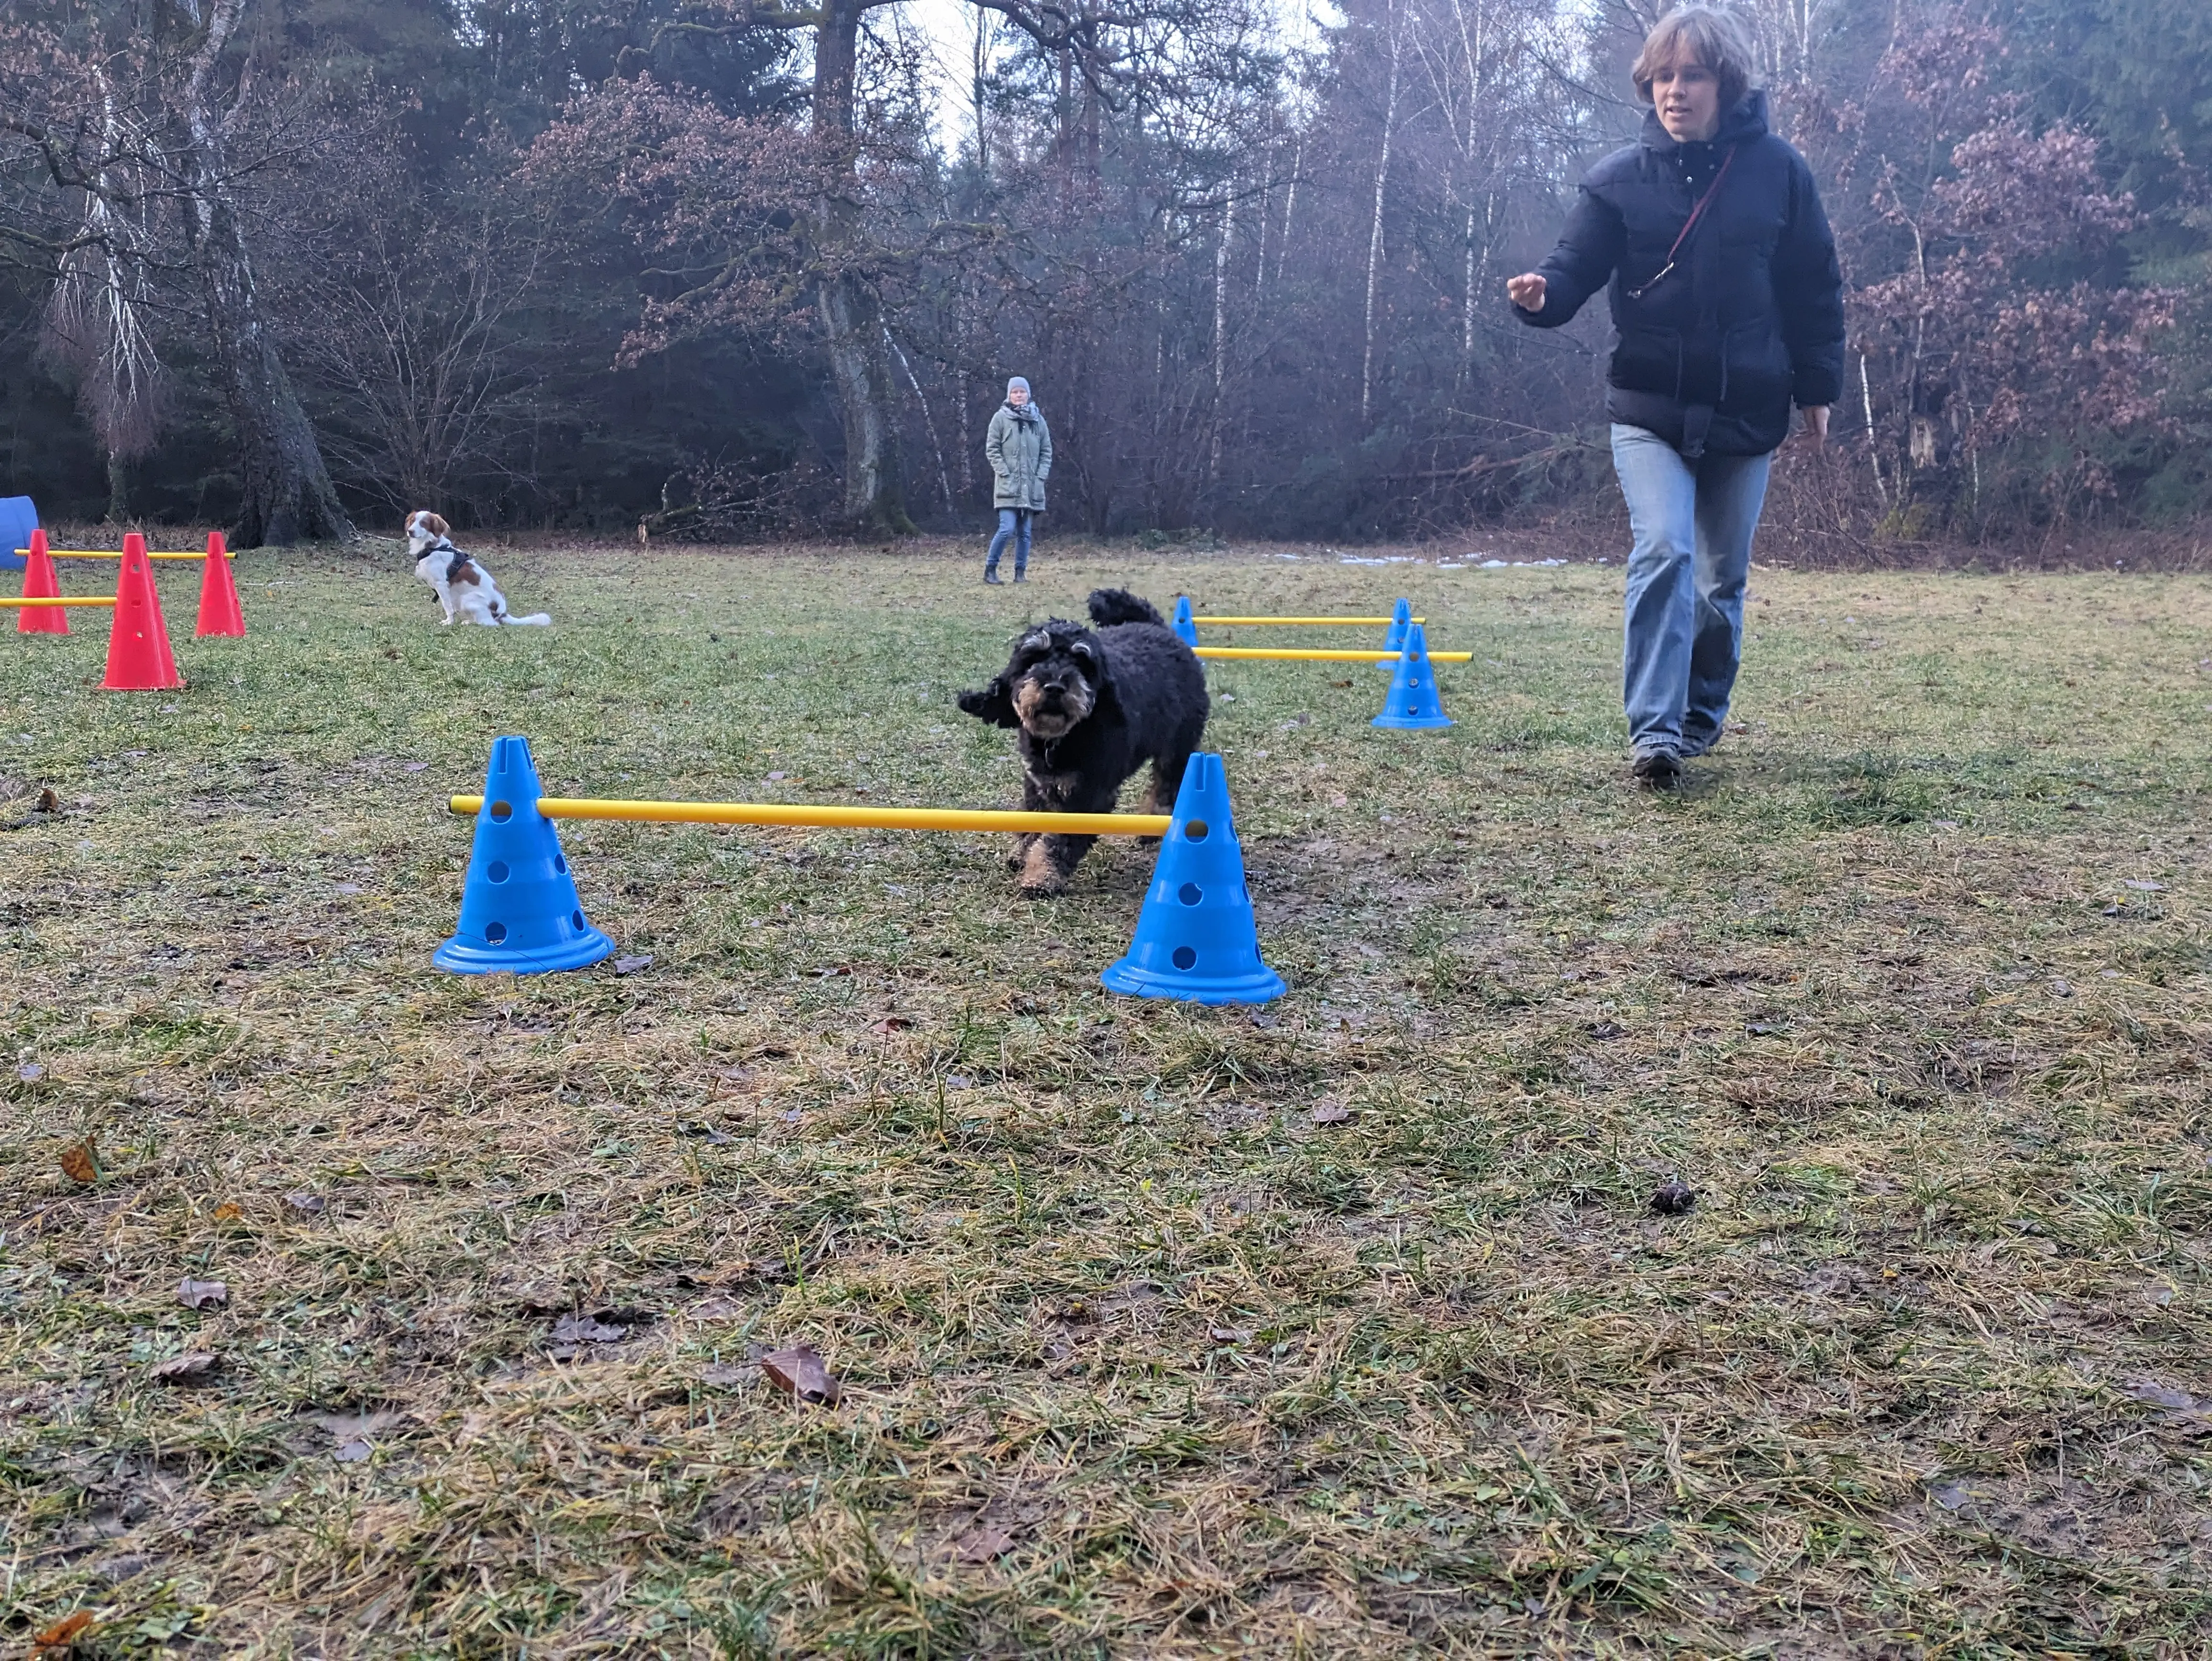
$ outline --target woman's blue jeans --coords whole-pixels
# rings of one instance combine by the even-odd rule
[[[1612,447],[1635,539],[1628,564],[1625,612],[1624,699],[1632,747],[1695,755],[1710,749],[1722,731],[1740,662],[1743,603],[1753,540],[1764,502],[1771,457],[1707,455],[1688,461],[1667,441],[1644,429],[1616,423],[1611,429]]]
[[[990,545],[987,557],[986,575],[994,574],[998,569],[1002,551],[1010,538],[1013,539],[1015,550],[1015,575],[1018,579],[1024,576],[1030,551],[1034,510],[1000,507],[999,527]]]

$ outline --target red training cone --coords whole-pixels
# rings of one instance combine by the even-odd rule
[[[143,536],[131,532],[125,538],[103,690],[169,690],[181,686],[160,605]]]
[[[58,598],[59,593],[57,575],[49,551],[46,535],[43,529],[33,529],[29,536],[22,598]],[[18,632],[23,634],[68,634],[64,607],[18,607]]]
[[[246,632],[222,532],[215,532],[209,534],[195,637],[220,636],[243,637]]]

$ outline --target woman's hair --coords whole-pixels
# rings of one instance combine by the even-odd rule
[[[1669,12],[1650,30],[1630,72],[1637,94],[1646,105],[1654,102],[1651,83],[1656,73],[1687,60],[1710,70],[1717,78],[1719,110],[1724,115],[1735,108],[1751,88],[1753,57],[1749,39],[1740,20],[1731,12],[1694,3]]]

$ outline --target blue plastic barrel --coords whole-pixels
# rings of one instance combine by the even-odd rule
[[[0,498],[0,569],[21,571],[27,562],[16,550],[27,547],[31,532],[40,524],[32,498],[23,496]]]

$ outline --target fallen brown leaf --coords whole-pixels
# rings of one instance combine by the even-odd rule
[[[773,1385],[800,1400],[823,1405],[836,1405],[842,1395],[841,1379],[828,1371],[822,1357],[809,1344],[800,1343],[762,1356],[758,1364],[763,1375]]]
[[[88,1133],[82,1141],[64,1149],[60,1157],[61,1169],[74,1183],[88,1185],[98,1183],[101,1174],[94,1137]]]
[[[623,1326],[602,1323],[586,1313],[563,1314],[554,1324],[550,1335],[554,1345],[571,1347],[581,1344],[606,1344],[623,1342],[629,1335],[628,1329]]]
[[[289,1193],[284,1196],[285,1203],[295,1211],[307,1216],[320,1215],[327,1210],[328,1202],[325,1197],[302,1190]]]
[[[1328,1124],[1346,1123],[1352,1117],[1352,1110],[1342,1102],[1334,1098],[1323,1098],[1315,1104],[1311,1110],[1312,1122],[1316,1124]]]
[[[617,957],[612,964],[613,971],[618,976],[628,976],[640,972],[651,965],[653,961],[653,954],[634,954]]]
[[[244,1216],[243,1208],[235,1202],[225,1202],[216,1206],[212,1214],[212,1220],[218,1223],[236,1220]]]
[[[1236,1344],[1249,1341],[1253,1335],[1253,1329],[1249,1329],[1216,1326],[1209,1329],[1209,1336],[1214,1342],[1223,1344]]]
[[[908,1029],[913,1025],[913,1022],[907,1018],[895,1015],[887,1015],[871,1024],[869,1031],[879,1035],[887,1036],[896,1031]]]
[[[90,1610],[80,1609],[38,1632],[33,1638],[33,1651],[69,1647],[94,1624],[95,1617]]]
[[[157,1363],[150,1369],[150,1376],[157,1383],[176,1385],[192,1385],[205,1382],[222,1366],[220,1358],[212,1352],[187,1352]]]
[[[1695,1207],[1696,1195],[1691,1188],[1678,1179],[1665,1183],[1653,1194],[1650,1204],[1653,1211],[1663,1215],[1680,1215],[1687,1214]]]
[[[60,802],[57,793],[52,787],[40,788],[37,798],[34,811],[45,814],[52,814],[60,812]]]
[[[182,1280],[176,1290],[177,1300],[188,1308],[197,1310],[227,1305],[229,1294],[227,1284],[220,1281],[199,1281],[188,1276]]]
[[[961,1561],[974,1563],[986,1562],[1004,1555],[1013,1548],[1015,1542],[1012,1536],[998,1525],[978,1524],[952,1542]]]

